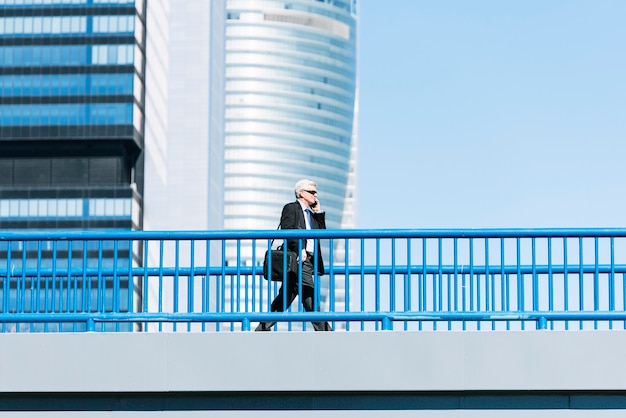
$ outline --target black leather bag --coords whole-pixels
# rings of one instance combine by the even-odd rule
[[[284,260],[285,254],[281,245],[277,249],[266,251],[263,266],[263,275],[266,280],[277,281],[283,281],[284,273]],[[292,251],[286,250],[287,264],[287,275],[295,273],[297,274],[298,270],[298,262],[296,253]],[[269,264],[270,264],[268,259],[271,251],[271,274],[268,274]]]

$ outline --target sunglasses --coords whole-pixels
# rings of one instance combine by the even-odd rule
[[[313,195],[316,195],[317,193],[317,191],[313,190],[303,190]]]

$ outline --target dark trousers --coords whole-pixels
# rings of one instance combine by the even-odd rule
[[[314,302],[315,291],[313,285],[313,265],[311,260],[307,259],[302,265],[302,290],[301,301],[304,308],[307,312],[315,311]],[[285,294],[285,286],[281,286],[278,294],[272,302],[271,307],[271,312],[283,312],[289,307],[298,294],[298,275],[292,275],[288,277],[286,285],[286,307],[284,304]],[[316,331],[331,331],[330,323],[322,321],[313,321],[313,326]],[[255,331],[269,331],[276,322],[260,322]]]

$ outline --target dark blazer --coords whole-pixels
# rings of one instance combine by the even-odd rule
[[[302,208],[299,202],[295,201],[287,204],[283,207],[280,224],[282,229],[306,229],[306,225]],[[312,211],[311,222],[311,229],[326,229],[325,218],[325,212],[317,213]],[[318,252],[317,257],[318,275],[324,275],[324,267],[321,250],[321,247],[318,239],[317,252]],[[298,253],[298,240],[288,240],[287,245],[289,250]],[[302,248],[306,248],[306,240],[302,240]]]

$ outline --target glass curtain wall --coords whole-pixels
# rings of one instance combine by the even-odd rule
[[[145,5],[143,0],[0,0],[0,230],[91,229],[127,230],[141,228],[142,174],[141,154],[144,128]],[[100,262],[105,266],[117,262],[118,268],[141,262],[141,254],[123,245],[114,251],[102,242],[100,250],[106,256]],[[82,255],[94,251],[81,243],[70,243],[68,248],[56,248],[56,266],[62,268],[70,262],[83,264]],[[0,270],[11,260],[11,268],[19,268],[22,251],[46,251],[45,244],[35,243],[32,248],[9,248],[0,246]],[[58,311],[63,305],[54,290],[42,290],[30,299],[43,311]],[[91,301],[92,295],[83,296],[90,301],[74,300],[70,304],[80,309],[89,306],[107,312],[117,309],[128,310],[130,306],[114,306],[111,300]],[[3,298],[2,311],[16,311],[11,298]],[[121,290],[127,294],[129,290],[128,280],[121,280]],[[20,309],[25,312],[36,308],[22,305]],[[42,268],[49,262],[43,259]]]
[[[295,200],[293,187],[299,178],[309,178],[317,182],[322,204],[326,211],[328,228],[340,227],[347,187],[354,121],[356,85],[356,18],[352,2],[305,0],[275,1],[227,0],[225,170],[225,228],[230,229],[276,229],[283,204]]]

